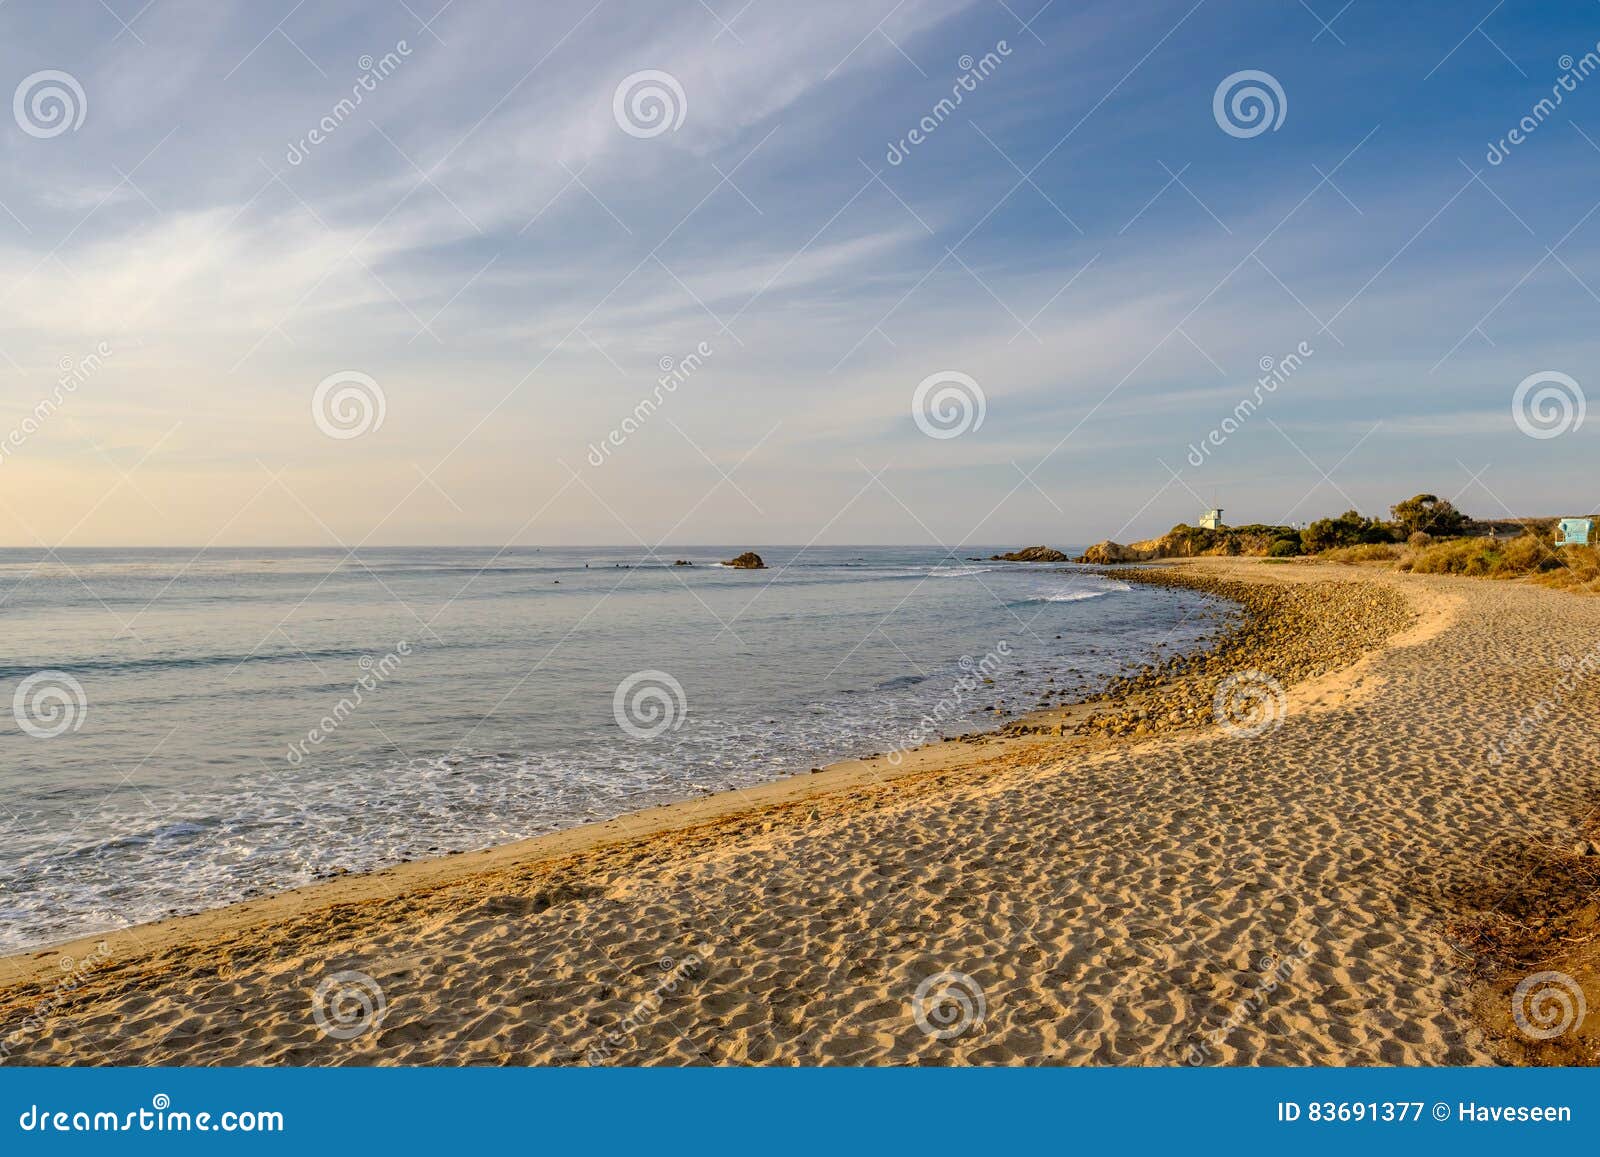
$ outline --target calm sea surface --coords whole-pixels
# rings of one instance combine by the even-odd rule
[[[747,573],[714,565],[745,547],[680,547],[665,553],[694,567],[641,563],[638,550],[596,548],[306,550],[0,552],[0,950],[15,950],[308,883],[327,874],[485,846],[907,745],[923,715],[942,705],[945,734],[995,726],[994,703],[1017,715],[1048,694],[1079,689],[1155,655],[1194,647],[1216,629],[1215,606],[1193,593],[1136,586],[1060,568],[969,561],[918,548],[758,548],[771,569]],[[994,683],[960,690],[974,664],[994,671]]]

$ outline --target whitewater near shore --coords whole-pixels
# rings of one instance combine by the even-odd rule
[[[1084,731],[1063,724],[1008,738],[936,744],[893,768],[878,760],[644,813],[499,849],[391,869],[0,962],[0,1017],[12,1063],[243,1064],[994,1064],[1443,1064],[1508,1059],[1474,1008],[1483,991],[1455,943],[1453,897],[1492,889],[1529,843],[1569,841],[1600,798],[1600,686],[1567,676],[1600,633],[1600,601],[1518,584],[1207,558],[1172,568],[1201,578],[1321,590],[1360,584],[1392,593],[1408,611],[1362,659],[1284,685],[1285,714],[1261,729],[1199,725],[1174,708],[1174,726]]]

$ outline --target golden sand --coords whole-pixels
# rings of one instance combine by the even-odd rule
[[[277,896],[0,962],[0,1033],[32,1017],[30,1031],[7,1038],[12,1061],[27,1063],[238,1064],[890,1063],[894,1064],[1475,1063],[1505,1057],[1473,1020],[1471,978],[1451,940],[1444,878],[1512,872],[1508,842],[1567,838],[1600,792],[1600,687],[1584,679],[1557,694],[1535,734],[1486,759],[1600,634],[1600,603],[1526,585],[1230,560],[1195,560],[1182,569],[1248,583],[1367,582],[1399,593],[1415,615],[1411,625],[1351,664],[1286,686],[1286,716],[1256,735],[1197,725],[1139,736],[1034,734],[931,745],[896,768],[872,760],[483,852],[355,876]],[[1080,723],[1091,706],[1052,719]]]

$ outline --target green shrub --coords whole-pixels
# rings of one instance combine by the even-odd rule
[[[1281,558],[1299,556],[1302,552],[1300,541],[1298,537],[1292,538],[1279,538],[1271,543],[1267,552],[1268,557]]]
[[[1436,537],[1451,537],[1463,534],[1469,520],[1465,514],[1456,509],[1450,501],[1431,494],[1418,494],[1391,507],[1391,515],[1402,538],[1420,532]]]
[[[1378,520],[1366,518],[1353,509],[1336,518],[1313,521],[1300,535],[1303,547],[1307,552],[1316,553],[1340,547],[1372,543],[1386,543],[1394,540],[1395,534],[1391,526]]]

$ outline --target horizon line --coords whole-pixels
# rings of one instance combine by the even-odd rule
[[[49,554],[75,550],[159,550],[190,551],[200,554],[210,551],[233,550],[313,550],[336,551],[444,549],[463,550],[629,550],[652,554],[662,553],[663,547],[649,548],[619,544],[591,544],[545,543],[531,545],[474,543],[461,544],[431,543],[380,544],[361,546],[291,544],[206,545],[176,544],[37,546],[0,545],[0,551],[31,551]],[[746,549],[850,549],[859,548],[888,549],[892,548],[941,550],[976,549],[998,546],[1010,546],[1010,542],[991,542],[953,547],[922,543],[780,543],[774,542],[749,544],[731,543],[682,543],[676,549],[742,547]]]

